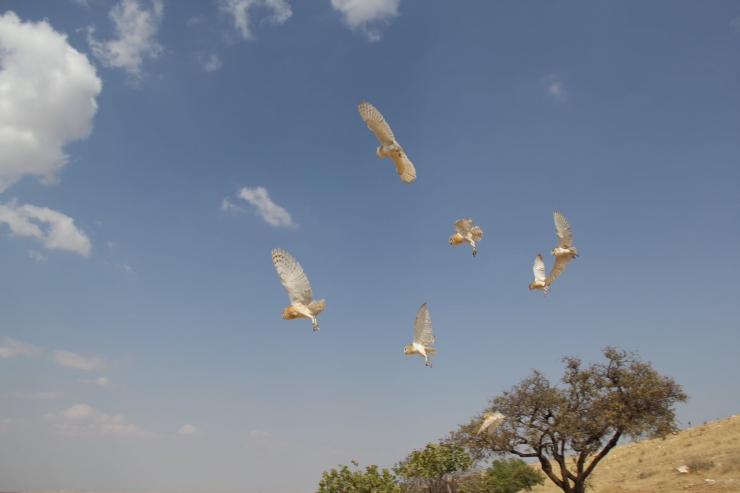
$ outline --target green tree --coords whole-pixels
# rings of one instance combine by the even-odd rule
[[[649,363],[641,361],[636,353],[630,353],[607,346],[603,351],[606,363],[593,363],[584,368],[579,358],[565,357],[566,370],[560,385],[553,385],[537,371],[501,395],[492,399],[492,410],[503,413],[507,417],[492,435],[476,433],[482,421],[482,415],[475,416],[470,423],[461,426],[446,440],[450,443],[464,446],[475,460],[497,455],[513,454],[517,456],[537,458],[546,476],[566,493],[584,493],[587,479],[597,465],[622,438],[663,437],[676,430],[674,404],[689,399],[682,389],[672,378],[660,375]]]
[[[434,493],[452,493],[457,491],[457,479],[473,465],[473,461],[469,455],[463,447],[449,443],[428,443],[423,450],[415,450],[394,467],[394,472],[401,478],[404,491],[412,491]]]
[[[495,460],[492,465],[486,472],[485,479],[492,493],[516,493],[522,490],[531,491],[532,486],[545,484],[545,476],[540,472],[534,469],[521,459],[510,457],[512,458],[501,460]]]
[[[339,464],[339,470],[332,468],[329,472],[325,471],[322,474],[322,478],[319,482],[319,486],[318,493],[400,493],[400,489],[393,474],[387,469],[379,470],[377,465],[371,465],[366,467],[365,472],[359,469],[351,471],[348,466]],[[356,468],[360,465],[353,460],[352,463]]]

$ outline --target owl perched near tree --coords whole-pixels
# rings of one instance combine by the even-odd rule
[[[538,289],[543,290],[545,296],[550,289],[546,281],[547,278],[545,270],[545,265],[541,254],[538,254],[535,259],[533,267],[533,270],[535,278],[534,281],[529,283],[529,290]]]
[[[430,347],[434,342],[435,339],[432,330],[432,325],[430,316],[425,301],[418,310],[414,323],[414,334],[412,344],[406,345],[403,352],[407,355],[418,354],[425,358],[425,365],[432,368],[432,364],[429,359],[429,356],[437,353],[436,349]]]
[[[484,415],[484,421],[477,433],[477,435],[481,433],[486,430],[489,435],[493,435],[496,428],[502,423],[505,418],[504,414],[498,413],[489,413],[485,412]]]
[[[312,297],[312,290],[307,277],[299,263],[287,252],[281,249],[273,249],[272,254],[272,260],[281,280],[287,291],[291,304],[283,309],[282,316],[284,320],[294,319],[299,317],[311,319],[314,332],[320,329],[315,317],[325,308],[325,300],[315,301]]]
[[[383,158],[389,155],[394,163],[397,171],[401,179],[404,183],[409,183],[415,180],[416,176],[416,172],[413,165],[406,155],[400,144],[396,141],[393,133],[382,115],[376,108],[366,101],[362,101],[358,103],[358,111],[370,130],[375,134],[381,144],[377,149],[376,154],[378,158]]]
[[[556,257],[554,264],[545,282],[547,286],[564,271],[569,261],[579,256],[576,247],[572,245],[572,234],[570,226],[568,222],[562,214],[558,211],[554,211],[553,214],[558,240],[558,246],[552,249],[551,254]]]
[[[454,224],[456,231],[449,239],[450,245],[457,245],[464,242],[469,243],[472,247],[472,254],[475,258],[477,252],[475,241],[481,241],[483,233],[479,226],[473,226],[473,222],[472,218],[464,218],[456,221]]]

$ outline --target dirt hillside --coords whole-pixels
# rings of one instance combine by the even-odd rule
[[[592,492],[597,493],[658,493],[662,492],[721,493],[740,492],[740,414],[681,431],[664,439],[656,439],[624,444],[614,448],[600,463],[591,476]],[[548,479],[545,485],[533,488],[532,493],[552,493],[563,492]],[[684,475],[676,471],[679,466],[687,466],[690,472]]]

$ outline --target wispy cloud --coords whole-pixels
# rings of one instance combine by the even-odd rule
[[[137,0],[122,0],[111,9],[109,16],[114,23],[117,38],[109,41],[98,41],[93,36],[94,28],[88,28],[87,41],[94,55],[105,66],[123,69],[131,75],[137,78],[141,77],[141,67],[145,56],[154,60],[164,51],[156,37],[163,15],[164,6],[162,0],[151,0],[151,9],[143,8]]]
[[[39,354],[43,351],[42,348],[7,337],[3,337],[3,343],[0,347],[0,358],[9,358],[17,355],[26,356],[34,356]]]
[[[65,392],[59,391],[52,392],[16,392],[12,395],[23,399],[40,400],[51,400],[59,398],[63,396]]]
[[[47,257],[42,254],[39,252],[32,250],[28,249],[29,255],[29,257],[37,262],[43,262],[47,260]]]
[[[233,18],[234,24],[243,39],[252,39],[253,37],[250,27],[251,16],[250,11],[260,7],[265,10],[271,11],[271,15],[268,15],[265,19],[269,23],[276,25],[282,24],[290,18],[292,14],[290,5],[284,0],[218,0],[219,10],[225,13]]]
[[[203,432],[194,426],[190,424],[186,424],[180,428],[176,433],[180,435],[195,436],[202,436]]]
[[[281,440],[274,438],[269,432],[256,430],[249,431],[250,443],[258,450],[262,452],[271,453],[279,452],[288,448],[288,444]]]
[[[102,89],[102,84],[88,58],[70,46],[65,35],[57,32],[45,21],[23,23],[13,11],[0,15],[0,77],[2,89],[0,95],[0,193],[26,174],[40,176],[45,184],[58,182],[57,174],[67,163],[70,157],[61,150],[68,143],[88,137],[92,130],[92,120],[97,110],[95,99]]]
[[[4,205],[0,205],[0,224],[4,223],[8,224],[12,234],[23,237],[32,237],[38,240],[48,249],[57,249],[70,251],[88,257],[92,247],[90,240],[82,231],[75,226],[72,218],[60,212],[44,207],[39,207],[31,205],[18,205],[15,199]]]
[[[54,353],[54,362],[63,367],[72,368],[88,371],[99,369],[105,367],[105,363],[103,359],[98,357],[90,358],[86,358],[75,353],[62,350],[56,350]]]
[[[731,21],[731,25],[735,27],[736,29],[740,31],[740,15],[739,15]]]
[[[81,383],[89,385],[93,385],[101,387],[106,387],[110,385],[112,385],[111,384],[110,380],[106,377],[99,377],[95,379],[83,379],[79,380],[80,382]]]
[[[364,35],[371,41],[376,41],[380,40],[381,28],[393,18],[398,16],[398,7],[401,0],[331,0],[332,6],[342,13],[344,22],[351,30],[360,32]]]
[[[229,201],[228,198],[224,198],[221,205],[220,210],[226,212],[243,212],[246,210],[245,209],[234,204]]]
[[[138,425],[128,423],[122,415],[109,416],[111,415],[98,411],[88,405],[82,404],[77,404],[56,414],[50,413],[46,414],[41,418],[52,424],[53,431],[57,434],[65,436],[105,436],[128,437],[147,437],[155,435],[143,429]]]
[[[565,86],[560,76],[556,73],[552,73],[544,77],[543,80],[546,88],[546,92],[553,97],[559,100],[564,100],[566,96]]]
[[[237,197],[246,201],[256,208],[256,213],[269,224],[276,227],[282,226],[291,227],[297,226],[292,220],[291,215],[282,207],[274,203],[270,198],[269,194],[265,188],[259,187],[252,189],[245,187],[238,192]],[[222,203],[221,210],[227,211],[232,210],[239,210],[240,208],[235,206],[225,199]]]
[[[209,55],[199,54],[197,57],[199,63],[203,68],[206,72],[211,72],[216,70],[220,68],[222,64],[220,60],[217,55],[213,54]]]

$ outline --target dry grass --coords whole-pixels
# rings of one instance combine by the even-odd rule
[[[686,491],[693,493],[740,493],[740,414],[681,431],[664,439],[658,439],[629,443],[616,447],[598,465],[591,477],[592,493],[668,493]],[[548,478],[546,485],[533,488],[532,493],[562,493]],[[675,469],[683,465],[689,466],[690,474],[679,474]],[[713,479],[715,483],[706,483],[705,479]]]

